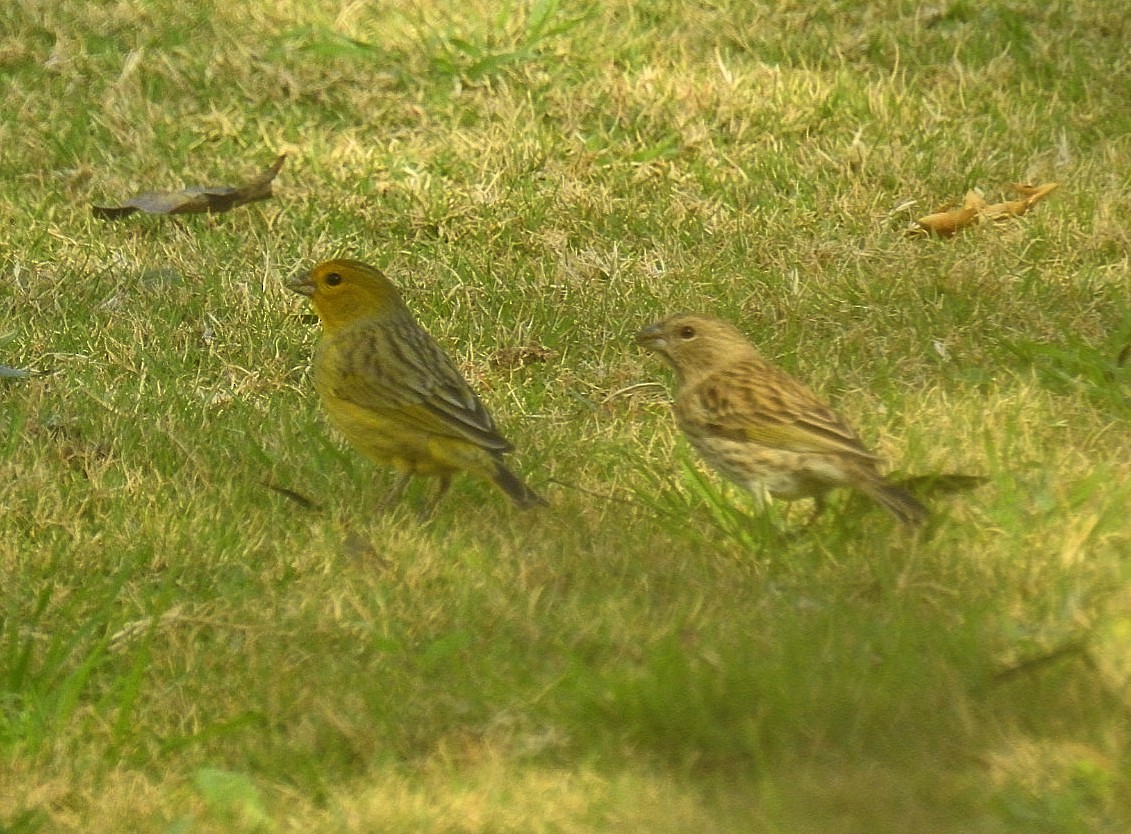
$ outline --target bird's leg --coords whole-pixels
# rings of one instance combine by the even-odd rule
[[[813,496],[814,507],[811,515],[804,526],[807,528],[813,526],[820,516],[824,513],[827,508],[827,504],[824,493],[818,493]]]
[[[393,509],[401,500],[411,476],[411,473],[401,473],[390,490],[386,495],[379,503],[377,507],[379,514],[383,514]]]
[[[430,519],[436,507],[449,488],[451,483],[451,475],[439,475],[437,488],[432,497],[424,506],[421,510],[420,515],[420,521],[425,522]]]

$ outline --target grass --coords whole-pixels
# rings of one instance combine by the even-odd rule
[[[159,0],[118,5],[10,0],[0,23],[0,224],[0,364],[36,373],[0,377],[0,831],[462,831],[1119,832],[1131,826],[1131,656],[1128,652],[1131,370],[1119,358],[1130,340],[1131,80],[1125,15],[1096,0],[991,4],[574,2],[188,5]],[[281,280],[297,268],[339,254],[386,267],[421,320],[454,355],[518,448],[514,465],[553,502],[550,510],[521,516],[487,485],[460,479],[429,525],[371,510],[388,481],[325,428],[307,375],[316,328]],[[680,308],[731,318],[770,356],[829,396],[898,471],[983,473],[989,482],[973,494],[939,498],[929,536],[910,536],[845,498],[810,529],[802,507],[764,512],[699,465],[671,422],[660,364],[631,344],[637,328]],[[238,182],[287,151],[274,198],[221,215],[98,222],[89,210],[149,189]],[[979,187],[990,197],[1021,180],[1059,181],[1062,189],[1021,220],[942,241],[904,238],[906,222]]]

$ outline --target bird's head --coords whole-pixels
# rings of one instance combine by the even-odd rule
[[[285,284],[288,288],[309,298],[325,329],[332,330],[360,319],[403,312],[405,306],[397,289],[379,269],[354,260],[337,259],[320,263],[308,272],[298,274]]]
[[[642,329],[636,336],[637,344],[660,355],[672,366],[681,382],[689,383],[732,362],[758,356],[757,352],[739,330],[727,322],[712,317],[692,314],[677,314]]]

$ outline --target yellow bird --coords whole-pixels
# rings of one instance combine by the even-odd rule
[[[331,424],[368,458],[401,473],[382,506],[387,507],[399,501],[410,478],[415,475],[438,478],[438,489],[423,511],[426,517],[449,488],[452,475],[462,470],[493,482],[522,509],[547,503],[504,466],[503,455],[514,447],[500,435],[489,413],[445,352],[414,319],[398,291],[380,270],[355,260],[340,259],[325,262],[287,283],[288,288],[308,297],[324,328],[313,359],[314,383]]]

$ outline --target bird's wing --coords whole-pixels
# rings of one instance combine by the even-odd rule
[[[877,457],[865,447],[848,424],[804,385],[776,367],[759,361],[734,365],[709,376],[676,401],[681,418],[698,424],[700,429],[716,436],[751,442],[788,451],[845,453],[872,460]]]
[[[423,433],[466,440],[492,452],[503,453],[514,448],[499,433],[491,417],[451,360],[429,334],[413,322],[409,322],[342,331],[335,334],[333,346],[341,372],[333,387],[334,395],[388,419],[402,421],[405,425]]]

